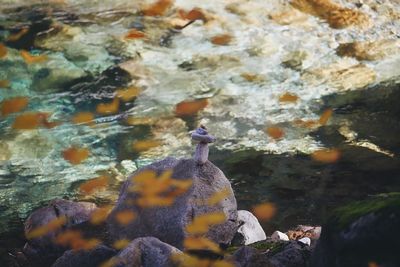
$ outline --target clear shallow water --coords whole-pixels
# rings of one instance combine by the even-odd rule
[[[64,122],[56,128],[27,131],[15,131],[10,128],[16,114],[0,120],[0,233],[20,230],[20,222],[34,209],[57,197],[63,197],[101,202],[112,202],[117,196],[118,186],[126,174],[141,166],[166,156],[189,157],[193,151],[188,132],[203,122],[218,139],[210,157],[232,180],[241,207],[246,208],[263,201],[274,201],[282,211],[272,227],[287,227],[300,223],[321,223],[326,210],[347,200],[363,198],[374,193],[398,190],[399,113],[396,103],[400,73],[399,15],[400,5],[395,2],[364,1],[365,5],[359,6],[357,1],[341,1],[342,5],[362,11],[370,17],[372,24],[366,28],[352,26],[345,29],[333,29],[321,19],[295,10],[284,1],[177,1],[163,17],[142,17],[139,12],[148,1],[84,1],[78,0],[29,2],[1,0],[0,33],[2,41],[24,26],[29,26],[32,33],[8,45],[8,56],[0,61],[0,80],[10,80],[10,89],[0,89],[0,101],[17,96],[28,96],[30,101],[27,110],[52,113],[51,119]],[[96,127],[70,124],[71,116],[82,111],[94,112],[97,104],[111,101],[116,90],[133,85],[143,89],[136,99],[121,105],[118,114],[110,116],[96,115]],[[79,183],[103,173],[109,174],[115,179],[108,190],[91,197],[83,197],[76,190]],[[340,163],[332,165],[315,164],[307,155],[320,147],[338,147],[344,151]],[[181,31],[172,31],[173,26],[182,23],[177,15],[177,9],[189,10],[195,7],[202,8],[208,19],[207,23],[197,21]],[[175,116],[175,107],[180,101],[207,98],[209,105],[195,116],[180,118]],[[337,50],[341,43],[370,41],[377,44],[366,49],[368,55],[361,59],[339,56]],[[74,167],[62,158],[61,152],[72,145],[89,147],[91,153],[89,160]],[[328,107],[334,108],[334,114],[327,125],[318,129],[299,128],[292,123],[295,119],[314,120]],[[149,138],[162,140],[161,146],[139,154],[131,150],[132,141]],[[26,64],[18,53],[21,47],[35,53],[45,53],[50,60],[37,64]],[[285,131],[285,137],[279,141],[272,140],[263,130],[270,125],[278,125]],[[143,30],[148,38],[128,41],[122,37],[132,28]],[[233,36],[229,45],[217,46],[210,41],[215,35],[223,33]],[[281,104],[278,97],[287,91],[300,97],[296,103]],[[146,121],[132,126],[126,121],[130,117]],[[247,73],[253,78],[245,79]]]

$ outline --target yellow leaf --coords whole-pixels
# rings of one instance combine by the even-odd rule
[[[213,213],[209,213],[200,215],[195,217],[191,223],[186,226],[186,232],[190,234],[202,234],[207,232],[210,226],[217,224],[220,224],[226,221],[226,217],[224,213],[225,212],[215,212]]]
[[[116,93],[116,95],[124,101],[126,102],[131,100],[138,96],[139,95],[141,91],[139,88],[135,87],[129,87],[131,88],[117,90]]]
[[[324,113],[320,116],[319,123],[322,125],[326,125],[329,120],[331,117],[333,113],[333,110],[332,109],[328,109],[323,112]]]
[[[96,108],[96,112],[100,114],[107,115],[114,114],[118,112],[119,106],[119,100],[120,99],[116,98],[110,103],[104,103],[98,104]]]
[[[184,241],[184,245],[185,249],[190,250],[210,250],[215,252],[218,253],[221,251],[218,245],[214,242],[204,237],[187,237]]]
[[[115,214],[115,218],[119,224],[120,223],[122,225],[126,225],[130,223],[136,218],[136,214],[133,211],[129,210],[125,210],[123,211],[118,212]]]
[[[107,186],[108,184],[109,177],[105,176],[100,176],[100,177],[87,181],[80,185],[79,189],[86,194],[90,194],[95,191],[99,189],[99,188],[103,188]]]
[[[31,239],[40,237],[45,235],[51,232],[53,232],[59,229],[64,225],[66,224],[67,220],[66,216],[61,216],[52,220],[48,223],[45,225],[41,226],[29,231],[26,236],[27,239]]]
[[[132,144],[132,147],[134,151],[138,152],[142,152],[150,149],[156,147],[160,146],[162,144],[160,141],[156,140],[144,140],[142,141],[137,141]]]
[[[127,239],[122,239],[115,241],[112,246],[113,247],[118,250],[121,250],[125,248],[129,245],[131,241]]]
[[[95,225],[96,225],[100,224],[106,220],[112,208],[112,206],[106,206],[97,209],[91,213],[89,222]]]
[[[31,55],[28,51],[22,50],[21,49],[20,53],[24,60],[27,64],[36,63],[41,63],[48,60],[48,57],[45,55]]]
[[[63,158],[68,161],[72,164],[77,165],[75,164],[79,164],[87,159],[89,155],[90,154],[88,149],[84,148],[70,147],[72,148],[67,149],[62,152]]]
[[[76,114],[75,114],[72,119],[72,122],[76,124],[87,124],[92,125],[93,123],[94,117],[93,113],[89,112],[81,112]]]
[[[322,149],[317,151],[316,151],[311,154],[312,159],[324,163],[333,163],[337,161],[340,158],[341,154],[339,150],[335,149]]]
[[[207,201],[207,204],[211,206],[214,205],[218,204],[221,201],[230,196],[231,196],[231,191],[229,187],[227,187],[219,191],[215,192]]]
[[[253,207],[253,212],[258,219],[264,221],[268,221],[274,217],[276,213],[276,206],[272,203],[263,203]]]

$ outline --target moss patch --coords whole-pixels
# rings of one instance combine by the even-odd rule
[[[256,249],[260,252],[263,252],[268,251],[268,254],[273,255],[281,251],[286,243],[282,242],[263,240],[265,241],[260,241],[246,246],[252,247]],[[227,249],[226,252],[229,255],[233,254],[237,250],[242,247],[232,246]]]
[[[343,207],[339,208],[334,211],[333,216],[337,221],[340,228],[346,227],[349,224],[359,218],[367,214],[375,212],[384,212],[391,211],[396,209],[400,209],[400,192],[392,192],[394,193],[381,194],[377,195],[370,199],[363,201],[356,202]]]

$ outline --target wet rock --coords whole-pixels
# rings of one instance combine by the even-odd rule
[[[249,246],[244,246],[237,250],[230,258],[234,262],[241,267],[259,266],[263,266],[267,267],[271,266],[269,262],[266,258],[260,257],[259,252],[257,249]],[[258,265],[255,264],[260,264]]]
[[[279,240],[284,241],[289,241],[289,237],[286,234],[279,231],[275,231],[271,236],[272,240],[279,241]]]
[[[132,241],[125,249],[118,253],[118,255],[112,258],[110,261],[114,266],[123,267],[137,267],[135,266],[149,267],[174,266],[172,260],[173,255],[182,253],[180,250],[153,237],[144,237],[142,238],[138,238]]]
[[[307,53],[304,51],[296,51],[289,53],[284,59],[282,63],[283,66],[299,71],[303,68],[302,67],[303,62],[307,57]]]
[[[381,266],[400,266],[400,255],[392,249],[400,247],[400,193],[390,193],[376,196],[367,200],[354,203],[338,209],[334,211],[330,218],[322,228],[321,236],[314,252],[311,266],[316,267],[334,267],[366,266],[370,262],[375,262]]]
[[[233,245],[246,245],[254,243],[266,239],[266,235],[259,222],[255,216],[251,212],[244,210],[238,210],[238,220],[240,226],[234,240],[236,240]]]
[[[79,251],[69,250],[67,251],[59,258],[56,261],[51,267],[97,267],[115,255],[116,251],[103,245],[100,245],[89,251],[85,250],[77,250]]]
[[[111,213],[107,222],[110,234],[112,239],[116,240],[124,238],[131,239],[146,236],[153,236],[161,240],[178,248],[182,248],[184,239],[187,235],[185,231],[185,226],[191,222],[194,217],[204,213],[217,212],[224,212],[227,219],[224,223],[212,226],[209,231],[205,236],[210,239],[219,244],[228,244],[232,239],[238,228],[236,202],[233,192],[218,204],[214,206],[209,206],[204,202],[213,194],[227,188],[231,191],[231,185],[220,169],[208,161],[204,165],[199,165],[192,159],[183,159],[167,158],[161,161],[156,162],[140,169],[134,175],[147,170],[153,170],[159,175],[168,169],[173,171],[171,178],[180,180],[190,178],[193,182],[192,186],[187,192],[182,195],[177,197],[171,206],[142,208],[138,206],[134,203],[138,198],[138,193],[128,191],[133,184],[130,178],[123,186],[116,206]],[[127,225],[121,226],[115,220],[115,214],[124,210],[132,210],[137,214],[137,218],[132,222]]]
[[[281,251],[272,256],[270,259],[271,266],[276,267],[305,267],[309,264],[311,256],[311,248],[303,244],[291,241],[286,245],[284,247]]]
[[[62,229],[65,229],[84,222],[90,218],[90,214],[96,209],[96,204],[85,202],[76,202],[59,199],[53,201],[47,206],[39,209],[35,211],[29,216],[25,222],[25,235],[29,235],[31,231],[40,227],[48,224],[61,216],[66,216],[66,222]],[[32,265],[48,265],[54,262],[66,249],[66,248],[54,244],[54,237],[62,230],[57,228],[57,230],[49,232],[38,238],[29,239],[25,245],[23,251],[29,260],[35,264]]]

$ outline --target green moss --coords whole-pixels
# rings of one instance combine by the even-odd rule
[[[267,241],[263,240],[265,241],[260,241],[249,245],[247,246],[252,247],[256,249],[261,252],[269,251],[268,252],[268,253],[273,255],[282,250],[284,243],[282,242],[271,241]],[[226,253],[230,255],[240,248],[241,247],[233,246],[231,247],[229,247],[226,251]]]
[[[338,223],[338,226],[341,228],[345,227],[352,222],[364,215],[375,212],[381,212],[390,211],[394,209],[400,209],[400,192],[392,192],[394,193],[381,194],[377,195],[370,199],[363,201],[356,202],[340,208],[336,209],[333,214],[334,217]]]

